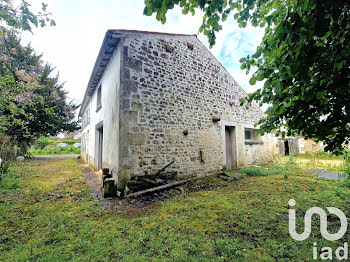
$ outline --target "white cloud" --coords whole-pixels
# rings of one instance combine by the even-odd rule
[[[164,26],[153,17],[143,16],[144,0],[135,1],[109,0],[94,1],[90,0],[44,0],[48,5],[58,26],[42,28],[34,30],[34,35],[23,33],[23,42],[30,42],[38,53],[43,53],[43,59],[53,65],[60,73],[60,81],[66,82],[65,87],[69,93],[68,96],[77,99],[82,99],[97,55],[105,33],[109,29],[129,29],[191,34],[197,34],[202,21],[201,15],[182,15],[179,7],[169,11],[166,24]],[[244,56],[255,51],[256,47],[259,43],[263,34],[263,30],[254,28],[249,26],[241,30],[231,18],[223,24],[223,30],[217,34],[217,42],[211,51],[246,91],[250,92],[254,90],[249,84],[249,76],[239,69],[239,59]],[[199,39],[208,46],[206,37],[199,35]],[[34,7],[40,7],[37,0],[31,1]]]

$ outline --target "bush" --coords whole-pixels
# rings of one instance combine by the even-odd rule
[[[72,145],[77,142],[74,140],[65,140],[61,143],[65,143],[69,145]]]
[[[34,146],[35,149],[39,149],[43,150],[47,145],[52,144],[52,141],[50,140],[46,137],[41,136],[37,141]]]

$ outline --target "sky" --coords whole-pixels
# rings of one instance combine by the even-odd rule
[[[42,28],[33,29],[33,34],[26,32],[21,35],[23,44],[30,43],[38,54],[43,53],[43,60],[55,67],[60,76],[60,81],[64,82],[68,97],[78,103],[83,99],[90,75],[105,34],[108,29],[127,29],[186,34],[197,34],[199,39],[208,47],[208,43],[206,37],[198,32],[202,19],[199,10],[195,16],[189,15],[182,15],[180,8],[175,8],[167,13],[167,21],[164,25],[153,16],[149,17],[143,15],[144,4],[143,0],[51,0],[44,0],[57,25],[53,27],[49,26]],[[253,53],[260,42],[264,33],[263,29],[249,26],[243,29],[239,28],[233,19],[228,18],[223,25],[223,30],[218,33],[216,45],[210,50],[239,84],[249,93],[262,86],[260,81],[254,86],[250,86],[249,82],[250,76],[240,69],[239,59]],[[36,0],[28,0],[34,10],[40,7],[42,1]]]

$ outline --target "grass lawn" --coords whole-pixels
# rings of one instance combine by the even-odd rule
[[[35,155],[53,155],[72,154],[80,154],[80,147],[77,147],[77,148],[70,145],[66,146],[67,147],[62,147],[55,145],[49,145],[43,149],[39,149],[31,148],[29,151],[30,154]]]
[[[288,200],[292,198],[296,200],[298,233],[303,230],[303,215],[310,207],[317,206],[324,208],[330,205],[339,208],[350,218],[350,189],[341,186],[340,181],[327,181],[315,178],[292,167],[289,175],[275,174],[264,176],[248,176],[236,181],[224,181],[214,176],[201,179],[185,187],[185,193],[142,208],[125,208],[118,210],[101,210],[90,196],[79,165],[73,160],[33,160],[17,164],[11,175],[5,176],[0,184],[0,261],[168,261],[313,261],[312,256],[313,242],[317,243],[319,248],[326,246],[336,248],[350,241],[350,230],[339,241],[329,242],[323,239],[319,232],[319,219],[314,216],[312,234],[307,240],[300,242],[293,240],[288,234]],[[328,216],[328,231],[337,232],[340,224],[336,216]]]

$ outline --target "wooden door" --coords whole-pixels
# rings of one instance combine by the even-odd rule
[[[227,170],[231,170],[237,168],[237,162],[235,136],[235,128],[231,126],[226,126],[225,129],[225,138],[226,158],[226,168]]]
[[[103,128],[102,126],[96,129],[96,134],[95,155],[95,161],[96,165],[95,165],[97,170],[98,170],[102,169],[103,157]]]

